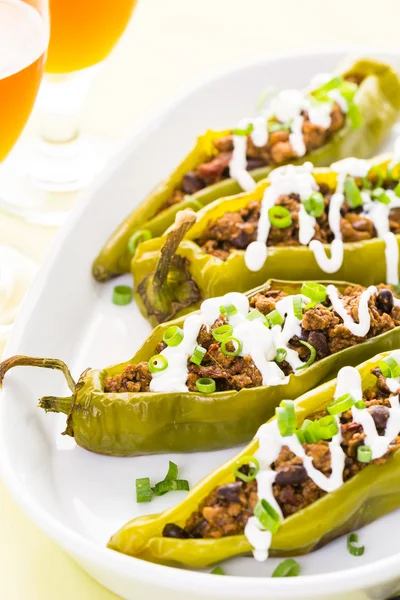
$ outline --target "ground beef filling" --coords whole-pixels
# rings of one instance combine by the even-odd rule
[[[183,528],[175,524],[167,524],[163,531],[164,537],[197,538],[220,538],[225,536],[242,534],[247,521],[252,515],[258,499],[257,492],[257,481],[247,483],[237,478],[234,482],[223,485],[213,490],[190,517]],[[285,446],[281,451],[278,458],[272,466],[276,474],[273,493],[285,517],[297,512],[316,501],[325,494],[308,476],[301,459],[296,456]],[[357,460],[357,448],[364,443],[365,435],[360,424],[352,422],[351,410],[341,416],[342,448],[345,454],[344,482],[355,475],[367,465]],[[367,391],[364,396],[364,401],[375,422],[379,435],[383,435],[389,415],[389,398],[391,394],[386,385],[386,381],[378,368],[371,372],[378,378],[375,388]],[[303,445],[307,454],[312,457],[314,466],[326,476],[331,475],[331,461],[328,441],[320,441],[316,443]],[[392,442],[386,454],[373,462],[380,464],[386,462],[389,456],[400,448],[400,437],[396,437]],[[322,418],[327,413],[322,412],[309,418]],[[248,465],[243,468],[248,473]]]
[[[258,226],[261,206],[259,202],[251,201],[247,207],[233,213],[227,213],[214,222],[209,223],[203,236],[195,241],[204,251],[226,261],[232,250],[245,250],[249,244],[257,239]],[[299,213],[301,204],[299,196],[295,194],[280,196],[275,204],[285,207],[291,213],[292,225],[286,228],[271,227],[267,242],[268,246],[299,246]],[[361,214],[361,208],[353,209],[345,202],[341,209],[341,231],[344,242],[355,242],[368,240],[378,236],[371,219]],[[332,193],[327,187],[321,186],[320,190],[324,197],[325,203],[325,211],[322,216],[317,219],[313,239],[326,243],[331,243],[334,237],[328,223],[328,210],[330,198]],[[400,233],[400,208],[393,208],[389,214],[390,230],[396,234]],[[384,187],[389,189],[395,185],[393,182],[386,182]]]
[[[310,350],[299,341],[306,341],[316,348],[317,355],[315,359],[319,360],[346,348],[363,342],[367,339],[388,331],[400,325],[400,307],[394,306],[392,292],[389,286],[381,285],[377,294],[370,297],[369,308],[371,327],[366,337],[355,337],[343,324],[341,317],[331,310],[329,301],[304,311],[301,326],[301,338],[295,337],[290,340],[289,347],[297,351],[302,361],[307,361],[310,355]],[[262,386],[262,376],[249,355],[233,357],[226,356],[221,352],[220,343],[216,342],[212,335],[212,331],[226,322],[222,315],[209,330],[203,325],[196,342],[207,350],[200,366],[191,363],[188,356],[188,377],[186,383],[190,391],[196,391],[196,380],[203,377],[210,377],[216,381],[216,391],[233,390]],[[149,392],[151,377],[147,361],[135,365],[131,364],[125,367],[122,373],[104,379],[104,391],[117,393],[124,392]],[[250,307],[255,308],[265,315],[275,309],[275,303],[286,295],[278,290],[268,290],[254,296],[250,301]],[[343,291],[342,302],[355,321],[358,321],[358,308],[360,295],[366,288],[357,285],[349,286]],[[288,362],[277,363],[287,376],[293,372]],[[160,353],[165,347],[163,342],[155,348],[154,354]]]
[[[180,187],[176,189],[171,197],[162,208],[163,209],[182,200],[185,194],[193,194],[210,185],[229,177],[229,164],[232,157],[233,147],[233,139],[231,135],[213,141],[217,155],[196,167],[196,169],[185,174]],[[253,144],[250,135],[247,139],[247,170],[252,170],[266,166],[277,167],[299,158],[295,152],[289,140],[289,131],[277,131],[270,134],[266,146],[258,147]],[[331,114],[331,124],[327,130],[310,122],[308,114],[304,112],[303,133],[303,138],[307,153],[322,146],[338,131],[344,126],[345,116],[338,104],[334,103]]]

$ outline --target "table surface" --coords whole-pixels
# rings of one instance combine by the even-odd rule
[[[229,0],[141,0],[132,21],[119,45],[96,77],[85,105],[82,122],[85,131],[103,134],[117,141],[121,145],[127,140],[131,131],[180,91],[211,75],[241,63],[276,53],[314,51],[365,46],[386,50],[399,50],[398,31],[400,4],[391,0],[337,0],[332,5],[316,0]],[[117,597],[102,588],[90,578],[60,549],[34,526],[17,507],[0,480],[0,556],[2,597],[8,600],[65,600],[75,598],[90,600],[110,600]],[[33,226],[0,214],[0,241],[27,253],[39,262],[50,252],[56,229]],[[34,113],[23,137],[27,139],[34,134],[36,122]],[[137,600],[143,598],[138,587]]]

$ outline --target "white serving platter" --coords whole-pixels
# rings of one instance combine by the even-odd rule
[[[1,473],[16,501],[37,525],[64,548],[89,573],[102,584],[128,600],[139,600],[159,594],[165,599],[203,598],[264,599],[385,599],[400,589],[400,512],[395,512],[361,530],[361,539],[367,550],[361,558],[350,557],[343,538],[312,554],[299,558],[303,573],[299,578],[271,579],[270,575],[279,560],[269,560],[261,565],[249,557],[232,560],[223,567],[230,577],[219,577],[188,570],[168,568],[124,556],[107,549],[105,545],[110,535],[129,519],[147,512],[157,512],[181,500],[185,492],[171,493],[146,505],[137,505],[135,499],[135,478],[150,475],[155,481],[164,477],[170,458],[179,465],[182,475],[193,485],[210,470],[235,453],[235,449],[216,452],[131,458],[113,458],[94,455],[77,447],[72,439],[61,435],[65,424],[64,416],[43,413],[36,406],[38,397],[45,395],[63,395],[66,391],[62,375],[45,370],[20,368],[8,373],[0,401],[0,449]],[[69,364],[75,378],[87,367],[101,367],[127,359],[134,353],[151,329],[134,304],[120,308],[111,303],[113,284],[99,285],[91,279],[91,262],[114,227],[158,182],[170,172],[194,142],[196,136],[205,129],[229,127],[244,115],[253,113],[256,100],[265,87],[303,87],[315,73],[331,70],[345,54],[333,52],[273,58],[239,68],[203,84],[180,99],[142,129],[105,172],[88,200],[75,210],[26,300],[8,345],[6,355],[23,354],[61,358]],[[400,53],[382,56],[400,68]],[[386,148],[391,149],[394,133]]]

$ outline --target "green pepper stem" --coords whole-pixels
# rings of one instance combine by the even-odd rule
[[[62,370],[69,388],[74,394],[76,386],[75,382],[66,364],[61,360],[49,358],[38,358],[21,355],[17,355],[4,360],[0,365],[0,387],[1,389],[4,377],[8,370],[17,366],[29,366]]]
[[[74,400],[73,396],[64,397],[46,396],[39,399],[38,406],[43,409],[47,412],[51,412],[69,414],[72,408]]]
[[[196,221],[196,214],[192,209],[187,209],[177,213],[174,225],[170,229],[167,235],[165,243],[160,252],[160,255],[154,275],[153,282],[154,291],[159,291],[163,286],[167,278],[169,270],[170,270],[171,262],[178,248],[180,243],[186,234]]]

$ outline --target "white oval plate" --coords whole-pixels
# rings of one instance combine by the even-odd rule
[[[303,576],[293,579],[273,579],[269,577],[278,561],[272,559],[261,565],[250,558],[235,559],[223,566],[230,577],[218,577],[192,571],[169,568],[130,558],[107,549],[105,545],[110,535],[129,519],[147,512],[157,512],[181,500],[184,492],[172,493],[153,501],[151,505],[137,505],[135,501],[135,478],[149,475],[155,482],[165,475],[169,459],[174,460],[192,485],[213,468],[235,453],[235,449],[211,453],[144,457],[126,459],[97,456],[78,448],[72,439],[60,435],[66,422],[63,416],[42,413],[35,405],[41,395],[62,395],[67,391],[59,373],[24,368],[8,373],[0,405],[0,451],[2,474],[15,499],[34,522],[71,554],[82,567],[105,586],[129,600],[159,593],[165,598],[184,599],[190,593],[193,598],[271,599],[386,598],[400,588],[400,555],[397,541],[400,536],[400,513],[394,513],[363,529],[360,537],[367,550],[362,558],[354,558],[347,552],[345,539],[339,539],[325,548],[300,559]],[[343,56],[340,52],[275,58],[240,68],[202,85],[182,98],[143,128],[105,173],[88,201],[77,209],[64,230],[23,307],[7,348],[7,355],[23,354],[61,358],[69,364],[76,378],[87,366],[99,367],[125,360],[133,354],[151,329],[134,306],[118,307],[111,303],[112,284],[100,285],[93,281],[90,274],[92,260],[112,230],[155,184],[169,173],[194,142],[196,136],[205,129],[229,127],[244,115],[252,113],[259,93],[267,87],[303,87],[315,73],[331,70]],[[400,67],[400,54],[384,57]]]

